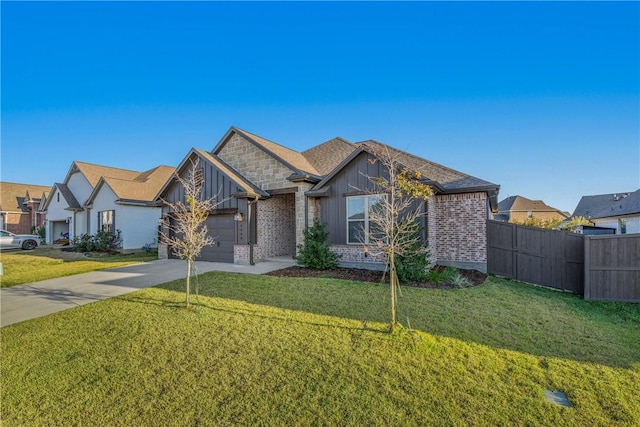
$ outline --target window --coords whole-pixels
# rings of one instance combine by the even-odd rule
[[[115,213],[114,209],[109,211],[98,211],[98,231],[102,231],[110,233],[115,233]]]
[[[620,234],[626,234],[626,220],[621,218],[619,219],[618,220],[619,224]]]
[[[370,231],[376,225],[369,221],[369,213],[373,210],[380,207],[380,201],[385,195],[369,195],[365,196],[347,197],[347,244],[369,244],[368,234],[363,231]]]

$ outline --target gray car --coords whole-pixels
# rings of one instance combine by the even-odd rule
[[[9,232],[5,230],[0,230],[0,249],[15,248],[20,248],[26,250],[31,250],[37,247],[40,241],[39,236],[35,235],[30,235],[26,234],[22,235],[17,235],[13,233]]]

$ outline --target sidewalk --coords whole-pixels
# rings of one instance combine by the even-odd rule
[[[159,260],[111,269],[86,273],[6,288],[0,289],[0,326],[5,326],[116,296],[186,277],[186,266],[184,260],[171,260]],[[295,261],[290,258],[275,258],[254,264],[253,266],[224,263],[204,262],[200,261],[196,262],[196,273],[200,274],[212,271],[232,272],[254,274],[261,274],[295,265]]]

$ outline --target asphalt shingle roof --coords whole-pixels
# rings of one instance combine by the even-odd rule
[[[21,204],[28,192],[32,198],[40,198],[42,194],[48,195],[50,188],[49,186],[45,186],[8,182],[0,182],[0,210],[5,211],[22,211],[26,209],[24,205]]]
[[[358,147],[341,137],[336,137],[332,139],[302,152],[302,154],[317,171],[321,175],[327,175],[332,171]]]
[[[176,169],[168,166],[159,166],[144,172],[139,173],[132,179],[115,178],[106,176],[102,178],[114,192],[119,199],[152,202],[160,190]]]
[[[466,174],[414,155],[380,143],[372,140],[368,140],[355,144],[360,147],[364,146],[372,148],[376,151],[384,150],[387,146],[390,155],[403,165],[409,168],[419,172],[427,179],[437,182],[446,190],[453,191],[476,188],[498,187],[498,185]]]
[[[592,216],[592,218],[602,218],[627,215],[640,214],[640,189],[632,193],[618,193],[616,201],[613,197],[610,205]]]
[[[81,205],[71,191],[66,184],[60,183],[56,183],[55,185],[58,189],[67,203],[68,207],[72,209],[81,209]]]
[[[522,196],[517,195],[515,196],[511,196],[499,202],[498,207],[499,212],[513,211],[522,212],[558,212],[564,214],[556,208],[547,205],[541,200],[532,200]]]
[[[615,193],[583,196],[580,200],[573,213],[572,217],[582,216],[588,219],[591,218],[602,217],[601,213],[608,209],[610,209],[615,202],[616,204],[616,198],[625,200],[622,197],[627,194],[631,194],[631,192],[621,192],[619,193]]]
[[[86,177],[92,187],[95,187],[99,181],[101,177],[107,177],[128,180],[133,180],[140,175],[139,171],[128,170],[99,165],[77,161],[72,162],[77,169]]]

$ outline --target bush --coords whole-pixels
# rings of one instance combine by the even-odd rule
[[[405,256],[397,256],[395,261],[398,277],[401,282],[421,281],[426,280],[431,262],[430,259],[430,254],[427,247],[421,243],[413,247]]]
[[[328,233],[324,224],[314,221],[313,226],[304,231],[304,245],[298,245],[298,254],[293,258],[302,266],[308,268],[316,269],[320,270],[335,269],[338,265],[339,256],[330,250],[330,247],[327,241]]]
[[[115,234],[103,231],[100,231],[94,235],[82,234],[78,238],[74,238],[72,242],[74,252],[104,252],[115,251],[119,249],[122,243],[120,230],[116,230]]]

